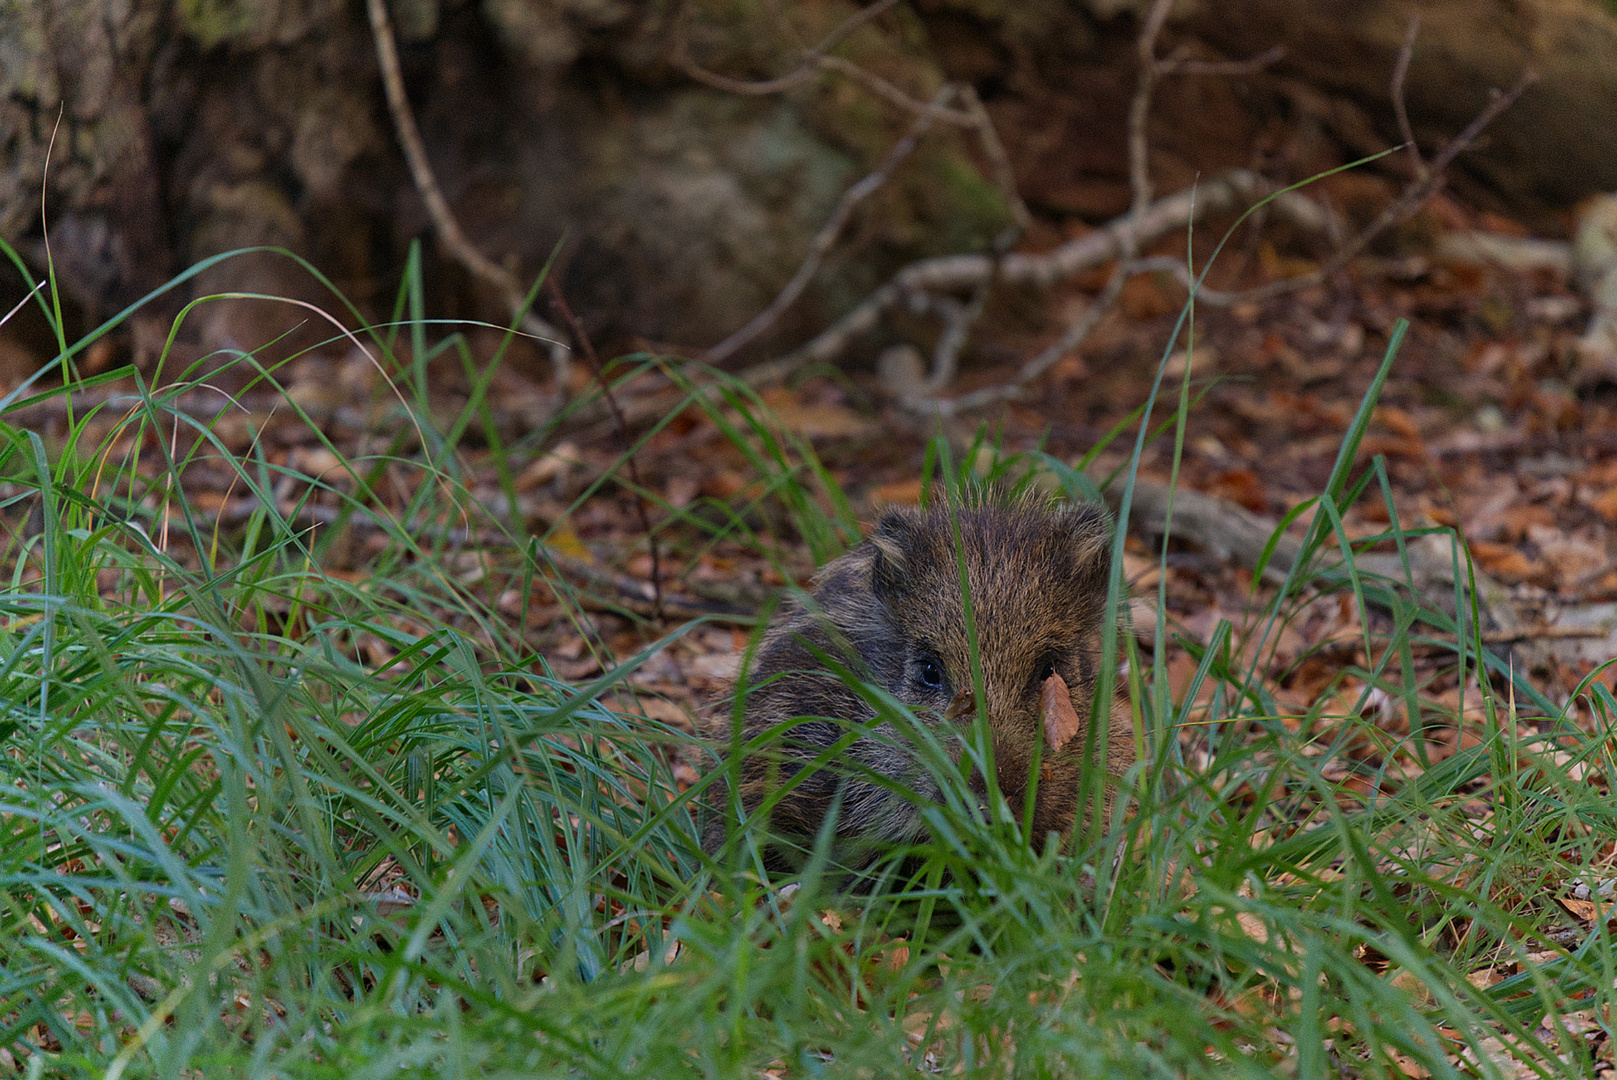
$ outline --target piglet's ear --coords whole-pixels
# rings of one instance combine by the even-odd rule
[[[1114,529],[1110,516],[1102,507],[1088,503],[1079,503],[1059,511],[1058,520],[1073,542],[1075,560],[1082,574],[1104,576],[1108,572]]]
[[[891,510],[884,514],[870,540],[876,552],[872,568],[872,590],[884,602],[890,602],[905,593],[914,579],[916,570],[914,563],[920,543],[921,524],[916,513],[910,510]]]

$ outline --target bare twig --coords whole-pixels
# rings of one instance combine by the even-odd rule
[[[1401,136],[1410,154],[1412,175],[1416,182],[1425,181],[1428,174],[1427,167],[1421,157],[1408,115],[1405,94],[1405,83],[1412,60],[1415,42],[1421,22],[1418,12],[1411,16],[1395,65],[1390,86],[1390,94]]]
[[[634,488],[633,494],[640,523],[648,544],[650,557],[653,617],[662,618],[662,592],[659,547],[649,519],[644,493],[645,489],[639,474],[629,423],[614,394],[591,343],[566,301],[556,279],[553,275],[546,283],[555,309],[572,331],[575,340],[590,366],[605,399],[615,418],[624,445],[629,476]]]
[[[797,271],[772,302],[750,321],[706,352],[704,359],[710,363],[721,363],[769,329],[800,295],[810,282],[858,204],[885,184],[899,164],[911,154],[932,123],[932,113],[922,112],[916,119],[909,132],[893,146],[877,168],[846,191],[831,216],[814,237],[807,255]],[[932,100],[940,105],[954,90],[946,84]]]
[[[1414,213],[1443,183],[1445,171],[1458,155],[1470,146],[1487,126],[1539,79],[1537,72],[1527,71],[1509,91],[1494,91],[1488,104],[1461,132],[1448,142],[1427,167],[1424,178],[1411,183],[1399,197],[1317,269],[1306,274],[1288,278],[1236,294],[1228,294],[1226,302],[1259,301],[1320,283],[1333,277],[1364,250],[1374,238]],[[1197,298],[1217,302],[1198,291]]]
[[[1154,88],[1165,68],[1155,57],[1156,42],[1174,0],[1156,0],[1142,24],[1138,44],[1140,76],[1129,114],[1128,140],[1132,202],[1127,218],[1134,227],[1118,235],[1118,262],[1101,293],[1086,308],[1084,312],[1067,327],[1058,341],[1026,362],[1011,381],[952,398],[929,401],[925,407],[946,416],[1019,396],[1027,384],[1039,377],[1084,340],[1119,297],[1139,248],[1138,222],[1152,204],[1146,129]],[[933,382],[939,381],[935,370]]]
[[[928,103],[918,100],[883,78],[829,52],[857,28],[893,6],[893,0],[879,0],[855,13],[817,45],[800,50],[803,66],[779,78],[757,82],[738,81],[701,68],[690,56],[684,9],[676,23],[673,59],[692,78],[721,90],[754,96],[781,93],[802,85],[818,70],[833,71],[848,78],[916,118],[910,133],[892,149],[876,171],[847,191],[832,217],[816,236],[807,257],[794,276],[765,310],[704,354],[705,361],[721,363],[772,326],[808,284],[855,206],[885,181],[933,120],[975,130],[995,184],[1000,190],[1015,223],[1014,231],[995,247],[1003,254],[1032,223],[1032,216],[1018,190],[1007,153],[985,108],[970,85],[944,85]],[[983,293],[968,305],[969,319],[950,322],[935,358],[934,371],[951,370],[970,326],[986,304],[987,294]],[[772,3],[783,33],[795,38],[795,30]],[[946,103],[951,95],[958,98],[963,108],[950,108]]]
[[[930,398],[949,385],[953,380],[957,369],[958,359],[970,332],[986,307],[993,281],[991,276],[977,286],[969,302],[963,305],[951,297],[940,297],[939,300],[947,300],[949,304],[941,306],[945,328],[934,350],[929,376],[921,388],[924,398]]]
[[[1101,291],[1078,318],[1069,325],[1059,340],[1025,363],[1010,383],[986,387],[952,398],[933,401],[928,404],[944,416],[952,416],[988,405],[1019,398],[1028,384],[1045,372],[1086,338],[1116,301],[1129,275],[1124,269],[1124,264],[1120,264]]]
[[[851,62],[835,56],[823,56],[817,62],[819,66],[846,76],[895,106],[918,116],[924,114],[963,128],[973,128],[976,121],[967,113],[932,102],[922,101],[908,94],[887,80]]]
[[[1610,631],[1593,627],[1560,626],[1540,624],[1509,631],[1495,631],[1484,633],[1481,639],[1485,644],[1507,644],[1520,641],[1606,638]]]
[[[989,116],[974,88],[968,82],[959,86],[959,95],[967,113],[971,116],[985,155],[988,159],[995,181],[1008,205],[1018,229],[1024,231],[1032,226],[1033,218],[1019,192],[1007,153]]]
[[[1158,65],[1162,74],[1178,74],[1229,77],[1255,74],[1274,64],[1285,55],[1285,47],[1277,45],[1262,53],[1248,59],[1235,61],[1206,61],[1175,57],[1159,60]]]
[[[1156,41],[1172,7],[1173,0],[1155,0],[1143,23],[1137,43],[1139,82],[1131,105],[1128,122],[1128,141],[1131,189],[1133,198],[1130,214],[1136,215],[1142,212],[1152,199],[1146,126],[1155,85],[1164,70],[1155,55]],[[1125,259],[1136,253],[1132,250],[1124,250]]]
[[[515,276],[480,252],[464,234],[438,184],[406,96],[395,36],[385,0],[366,0],[385,91],[398,139],[408,163],[415,187],[425,203],[439,241],[468,272],[499,290],[515,317],[520,315],[522,331],[549,344],[558,395],[565,395],[570,354],[560,332],[526,308],[526,294]]]
[[[681,11],[676,23],[672,52],[674,63],[690,77],[709,86],[739,95],[764,96],[782,93],[808,83],[820,70],[832,70],[854,79],[884,98],[911,112],[932,114],[934,119],[944,119],[963,127],[973,125],[972,117],[940,105],[920,102],[885,80],[847,61],[828,54],[858,28],[896,5],[897,0],[877,0],[867,7],[859,9],[812,48],[801,50],[801,66],[786,74],[770,80],[756,81],[737,80],[702,68],[690,57],[685,10]]]

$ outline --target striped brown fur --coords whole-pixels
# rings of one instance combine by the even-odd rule
[[[848,731],[834,720],[870,721],[875,711],[815,656],[829,657],[911,707],[957,759],[973,710],[953,721],[944,717],[956,692],[973,684],[957,550],[964,551],[999,788],[1020,818],[1040,728],[1040,689],[1051,668],[1065,681],[1078,717],[1090,716],[1104,619],[1112,527],[1104,511],[1088,504],[1050,508],[1024,501],[1012,504],[981,501],[971,506],[889,510],[868,540],[821,570],[805,599],[788,603],[769,628],[744,678],[743,739],[786,725],[791,729],[740,763],[740,807],[751,816],[773,789]],[[833,857],[858,863],[884,845],[921,840],[925,834],[914,801],[860,774],[867,769],[926,799],[939,800],[937,782],[902,734],[885,724],[854,740],[828,767],[816,770],[772,808],[768,833],[797,846],[810,847],[841,787]],[[1081,760],[1087,740],[1083,730],[1055,754],[1045,746],[1033,814],[1034,835],[1069,834],[1077,817]],[[1118,775],[1134,761],[1134,740],[1127,707],[1119,700],[1096,738],[1107,773]],[[704,848],[715,852],[725,841],[727,814],[714,813],[704,829]],[[718,744],[729,745],[732,710],[721,708],[710,733]]]

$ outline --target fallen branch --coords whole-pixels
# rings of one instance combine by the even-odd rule
[[[1271,193],[1270,185],[1258,174],[1239,168],[1154,202],[1138,215],[1130,213],[1046,253],[1011,253],[1000,258],[979,254],[941,256],[920,260],[907,266],[829,328],[773,366],[766,363],[762,381],[775,383],[804,366],[834,360],[854,338],[874,329],[882,315],[918,292],[966,292],[997,274],[996,281],[1010,287],[1045,289],[1120,257],[1126,249],[1134,249],[1211,214],[1235,211]],[[1304,196],[1288,191],[1271,203],[1277,212],[1303,225],[1322,227],[1327,213]],[[760,385],[749,372],[743,376],[751,384]]]
[[[1023,288],[1044,288],[1118,258],[1127,242],[1137,247],[1206,216],[1239,210],[1271,193],[1267,182],[1255,173],[1240,169],[1227,171],[1196,187],[1161,198],[1136,217],[1127,215],[1043,254],[1013,253],[997,258],[991,255],[957,255],[929,258],[910,264],[825,331],[790,354],[750,366],[733,377],[757,391],[782,384],[804,368],[834,360],[853,339],[874,329],[885,313],[904,304],[931,307],[941,295],[976,289],[990,282]],[[678,405],[686,393],[672,388],[623,402],[623,415],[633,427],[661,417]],[[1330,213],[1296,192],[1285,192],[1269,204],[1277,213],[1305,228],[1325,229]],[[578,409],[560,423],[565,430],[604,434],[608,415],[605,404]],[[720,385],[699,365],[686,367],[684,378],[710,401],[717,401]]]
[[[1278,524],[1225,499],[1184,488],[1172,489],[1172,532],[1175,537],[1192,542],[1215,559],[1255,570]],[[1405,585],[1425,607],[1456,619],[1454,536],[1434,533],[1411,540],[1405,547],[1408,569],[1398,553],[1358,553],[1352,558],[1358,572]],[[1580,638],[1592,635],[1557,630],[1525,617],[1507,589],[1473,566],[1477,600],[1483,615],[1483,643],[1493,645],[1516,645],[1500,655],[1511,659],[1519,670],[1528,671],[1547,662],[1553,652],[1535,643],[1541,639]],[[1128,525],[1137,535],[1161,536],[1167,526],[1170,489],[1165,483],[1136,478]],[[1277,586],[1291,574],[1302,553],[1303,543],[1293,535],[1280,534],[1264,570],[1264,580]],[[1459,621],[1469,620],[1469,581],[1461,580]],[[1115,484],[1102,493],[1115,514],[1120,507],[1123,485]],[[1326,552],[1313,564],[1316,573],[1342,567]],[[1468,571],[1463,549],[1457,563],[1462,576]]]
[[[1416,181],[1424,181],[1430,172],[1420,154],[1409,118],[1405,95],[1405,82],[1413,56],[1414,46],[1420,23],[1419,13],[1414,13],[1407,24],[1405,38],[1396,60],[1390,86],[1390,93],[1400,134],[1410,155],[1412,175]]]
[[[547,283],[555,309],[567,324],[584,356],[617,423],[617,430],[623,444],[637,515],[649,549],[651,576],[652,606],[650,617],[659,620],[663,619],[663,594],[659,545],[650,521],[644,486],[638,468],[635,444],[624,415],[597,355],[581,324],[567,303],[557,280],[553,276]]]

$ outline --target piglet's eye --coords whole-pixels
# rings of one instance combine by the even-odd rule
[[[921,663],[918,674],[920,681],[925,685],[932,688],[940,688],[943,683],[943,672],[942,667],[938,660],[928,656]]]
[[[1046,658],[1040,665],[1038,678],[1041,683],[1056,674],[1055,662],[1053,658]]]

